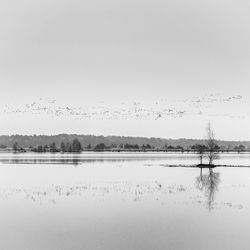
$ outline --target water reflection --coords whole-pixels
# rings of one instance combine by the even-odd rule
[[[208,174],[203,174],[203,170],[204,169],[200,168],[200,175],[196,177],[196,186],[200,191],[204,191],[204,193],[207,199],[207,206],[210,212],[214,207],[216,191],[217,192],[218,192],[218,188],[220,181],[220,173],[218,173],[214,172],[212,168],[209,168]]]
[[[110,250],[119,249],[179,249],[205,250],[214,249],[220,250],[231,249],[248,249],[250,226],[247,219],[250,215],[250,200],[249,196],[250,186],[250,168],[230,168],[224,167],[213,169],[181,168],[159,166],[167,160],[157,162],[113,162],[86,164],[82,167],[60,165],[52,167],[48,165],[8,165],[0,164],[0,193],[1,249],[7,250],[14,249],[22,250],[29,249],[43,250],[76,249]],[[73,155],[67,158],[73,162]],[[39,154],[36,159],[43,159]],[[223,185],[219,182],[223,177]],[[28,154],[22,157],[28,159]],[[49,158],[53,160],[52,154]],[[192,222],[194,226],[190,229]],[[55,160],[61,157],[56,156]]]
[[[115,154],[107,153],[98,153],[62,154],[45,154],[47,153],[36,154],[28,153],[22,154],[0,153],[0,164],[28,164],[32,165],[39,164],[45,164],[76,165],[88,163],[119,162],[130,162],[152,161],[168,160],[173,164],[177,162],[188,161],[192,166],[196,161],[196,155],[192,154],[179,154],[145,153],[113,153]]]
[[[215,207],[219,209],[223,207],[242,209],[243,205],[230,200],[229,201],[227,196],[224,200],[220,197],[216,197],[220,183],[221,178],[220,173],[216,173],[213,169],[200,169],[199,177],[195,177],[198,170],[194,169],[174,168],[152,168],[152,170],[145,168],[143,171],[150,173],[147,180],[145,175],[140,179],[135,179],[131,178],[127,175],[124,179],[106,179],[103,174],[111,175],[113,171],[119,173],[128,174],[129,167],[121,167],[115,169],[110,167],[110,171],[104,171],[101,178],[94,178],[102,168],[92,169],[94,167],[78,168],[62,168],[60,171],[42,166],[36,166],[36,170],[24,167],[21,170],[19,166],[13,169],[6,166],[5,169],[9,174],[13,173],[13,178],[18,175],[17,184],[12,178],[8,178],[4,173],[4,167],[0,168],[2,172],[2,180],[0,183],[0,206],[2,201],[18,201],[21,205],[23,201],[27,201],[41,205],[52,204],[58,204],[64,202],[71,204],[72,201],[81,203],[104,202],[107,204],[111,204],[119,202],[144,204],[146,207],[148,204],[155,205],[172,206],[177,206],[184,210],[186,206],[198,208],[204,207],[210,211],[214,209]],[[47,173],[58,173],[59,178],[54,178],[44,182],[41,170]],[[37,178],[37,181],[29,181],[29,178]],[[28,184],[21,181],[27,179],[23,177],[27,176]],[[130,168],[132,174],[138,170]],[[24,173],[19,183],[18,180],[23,171]],[[196,188],[194,188],[194,178],[195,180]],[[4,176],[8,179],[5,183]],[[42,182],[38,180],[42,178]],[[71,175],[73,171],[75,174]]]
[[[45,164],[68,165],[77,165],[85,163],[92,163],[109,161],[112,162],[118,162],[131,161],[134,159],[91,159],[71,158],[52,158],[30,159],[26,158],[28,159],[22,158],[24,159],[0,159],[0,162],[6,164],[28,164],[32,165],[37,164]]]
[[[88,158],[90,159],[77,157],[73,158],[74,157],[70,158],[33,158],[35,159],[29,158],[16,158],[18,159],[12,158],[0,158],[0,163],[5,164],[28,164],[32,165],[39,164],[43,164],[48,165],[46,164],[66,165],[78,165],[86,163],[116,162],[119,162],[124,163],[122,162],[143,161],[147,160],[149,159],[145,157],[139,158],[110,158],[104,157],[106,158],[97,158],[99,159]]]

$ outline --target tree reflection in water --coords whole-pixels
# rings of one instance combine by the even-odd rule
[[[200,174],[197,178],[196,176],[196,186],[200,191],[204,191],[207,198],[207,206],[210,212],[214,207],[213,207],[214,205],[215,195],[218,190],[218,188],[220,181],[220,173],[215,173],[212,168],[209,168],[209,170],[208,174],[204,175],[202,173],[202,168],[200,168]]]

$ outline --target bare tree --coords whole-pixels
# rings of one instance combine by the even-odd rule
[[[207,130],[207,141],[206,139],[207,154],[209,162],[209,165],[212,165],[215,159],[218,159],[218,148],[219,148],[217,144],[214,136],[214,132],[213,131],[210,123],[208,123]]]

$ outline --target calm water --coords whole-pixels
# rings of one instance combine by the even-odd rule
[[[79,155],[59,154],[0,154],[0,239],[1,249],[22,250],[84,250],[150,249],[198,250],[207,249],[249,249],[250,243],[249,233],[250,229],[250,168],[244,167],[233,168],[221,167],[212,170],[204,169],[202,173],[197,168],[169,167],[167,165],[190,165],[198,163],[197,156],[190,154],[130,154],[92,153]],[[226,154],[217,163],[221,165],[226,164],[250,166],[250,154]]]

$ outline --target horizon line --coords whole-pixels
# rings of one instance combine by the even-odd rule
[[[4,136],[8,137],[17,136],[39,136],[43,136],[50,137],[64,135],[86,136],[103,137],[120,137],[135,138],[152,139],[171,140],[198,140],[203,141],[207,139],[203,138],[187,138],[183,137],[175,138],[154,137],[140,136],[120,135],[102,135],[88,134],[70,133],[57,133],[55,134],[0,134],[0,137]],[[214,139],[217,141],[221,141],[230,142],[228,141],[235,142],[250,142],[250,138],[249,140],[239,140],[221,139]]]

